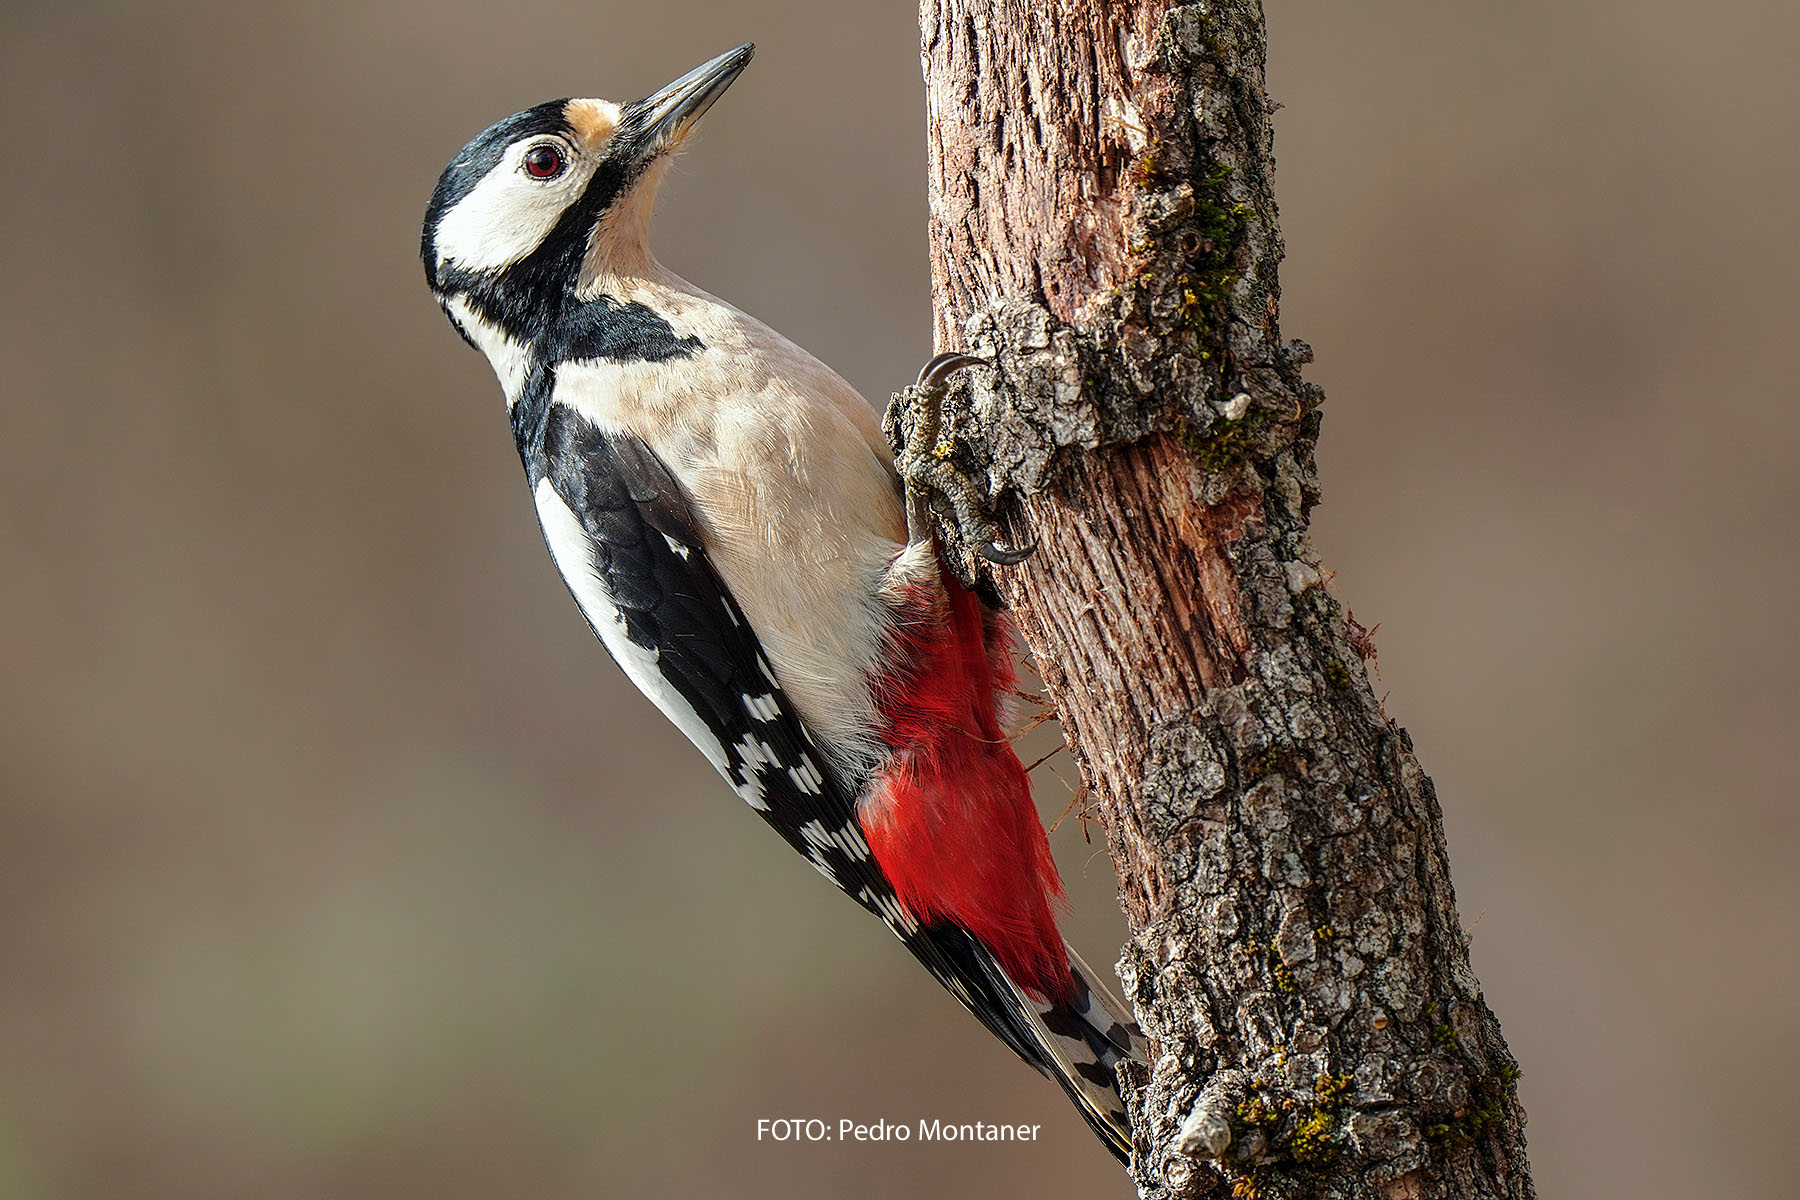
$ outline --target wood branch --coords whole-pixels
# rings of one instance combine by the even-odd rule
[[[1300,376],[1310,352],[1280,338],[1277,269],[1282,253],[1274,196],[1262,9],[1252,0],[1179,5],[1167,0],[921,0],[922,45],[929,117],[932,262],[939,346],[976,352],[996,365],[961,377],[947,407],[953,461],[985,486],[1014,543],[1035,539],[1039,552],[1018,568],[990,568],[952,550],[958,569],[996,592],[1014,612],[1101,810],[1133,934],[1118,968],[1153,1047],[1153,1062],[1126,1080],[1136,1132],[1133,1174],[1142,1196],[1531,1197],[1514,1063],[1472,972],[1454,903],[1438,802],[1404,731],[1384,717],[1308,535],[1321,393]]]

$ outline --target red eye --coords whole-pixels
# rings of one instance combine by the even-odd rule
[[[561,174],[565,167],[565,159],[560,150],[552,145],[545,144],[536,146],[527,151],[523,160],[523,167],[526,173],[534,179],[545,180],[551,179]]]

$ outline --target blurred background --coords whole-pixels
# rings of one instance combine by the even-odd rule
[[[741,39],[761,50],[666,186],[657,243],[670,266],[785,330],[881,399],[929,354],[921,87],[911,6],[741,0],[145,4],[14,0],[0,14],[0,362],[0,1198],[1121,1196],[1130,1188],[1057,1093],[990,1040],[880,930],[797,861],[627,687],[580,621],[541,547],[494,381],[431,304],[416,259],[418,222],[436,174],[466,138],[500,115],[563,94],[636,97]],[[1356,617],[1379,628],[1379,691],[1437,780],[1475,965],[1523,1067],[1532,1154],[1545,1197],[1796,1196],[1800,823],[1794,795],[1800,316],[1800,7],[1771,1],[1525,0],[1505,5],[1285,2],[1270,6],[1288,334],[1312,341],[1327,401],[1317,541]],[[1001,1147],[758,1144],[757,1117],[1041,1122],[1042,1142]],[[1091,959],[1109,961],[1122,935],[1108,859],[1068,821],[1053,839],[1076,902],[1067,929]],[[1047,816],[1070,795],[1046,766],[1037,773]]]

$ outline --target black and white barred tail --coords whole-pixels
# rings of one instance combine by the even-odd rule
[[[1075,987],[1074,997],[1066,1002],[1037,1001],[1012,981],[987,954],[978,955],[986,980],[1014,1020],[1009,1030],[994,1029],[1026,1062],[1060,1085],[1088,1124],[1120,1161],[1129,1161],[1133,1143],[1131,1127],[1117,1082],[1117,1066],[1125,1059],[1147,1060],[1145,1040],[1124,1005],[1070,946],[1068,956]],[[975,1013],[993,1028],[991,1017],[979,1011]]]

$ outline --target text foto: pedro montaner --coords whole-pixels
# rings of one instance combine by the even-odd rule
[[[921,1117],[915,1124],[889,1122],[883,1118],[866,1124],[846,1118],[831,1122],[816,1118],[759,1118],[757,1122],[757,1141],[841,1141],[874,1142],[879,1141],[962,1142],[1037,1141],[1041,1126],[1034,1124],[995,1124],[976,1122],[953,1123]]]

